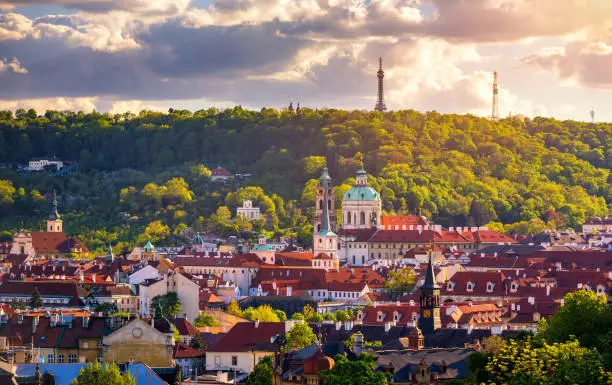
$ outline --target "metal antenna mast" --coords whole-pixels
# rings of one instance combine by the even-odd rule
[[[495,121],[499,120],[499,110],[498,89],[498,75],[496,71],[495,70],[494,75],[493,92],[492,109],[492,113],[491,118]]]

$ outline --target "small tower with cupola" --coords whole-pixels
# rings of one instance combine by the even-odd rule
[[[55,191],[53,193],[53,199],[51,203],[50,213],[47,220],[47,232],[63,232],[63,228],[62,221],[58,212],[58,204]]]
[[[322,254],[327,256],[333,260],[333,268],[339,268],[338,253],[338,237],[332,230],[330,226],[330,221],[328,205],[323,203],[321,218],[321,221],[319,229],[315,229],[313,240],[313,244],[314,258],[318,258]],[[324,188],[323,197],[323,201],[328,202],[328,190]]]
[[[316,194],[316,205],[314,229],[315,232],[320,231],[323,211],[323,206],[327,204],[327,208],[329,216],[329,224],[331,229],[335,231],[337,228],[337,223],[335,211],[335,201],[332,180],[329,174],[327,165],[325,165],[322,172]],[[324,197],[326,193],[328,197]]]

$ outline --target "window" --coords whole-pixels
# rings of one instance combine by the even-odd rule
[[[48,354],[47,357],[47,363],[54,363],[54,355],[52,354]]]
[[[365,225],[365,214],[364,212],[360,212],[360,223],[361,225]]]
[[[216,367],[217,367],[221,366],[221,356],[214,356],[214,363]]]
[[[470,292],[473,291],[474,285],[472,282],[468,282],[466,286],[466,290]]]
[[[64,356],[63,354],[59,354],[57,360],[58,363],[64,363]]]
[[[347,224],[351,224],[351,213],[349,213],[351,212],[347,213]],[[23,255],[23,252],[22,253]]]
[[[68,362],[71,363],[76,363],[78,362],[77,355],[75,354],[70,354],[68,357]]]
[[[231,365],[233,366],[237,366],[238,364],[238,357],[236,356],[232,356],[231,359],[231,363],[232,361]]]

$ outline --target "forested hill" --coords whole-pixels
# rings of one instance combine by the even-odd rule
[[[587,216],[606,216],[612,193],[610,183],[612,125],[564,121],[545,118],[525,119],[515,117],[496,122],[473,116],[447,115],[431,112],[425,114],[410,110],[385,113],[356,111],[302,109],[297,113],[267,109],[256,112],[237,107],[223,111],[216,110],[153,112],[114,115],[95,113],[48,112],[41,116],[35,111],[0,112],[0,162],[5,162],[5,168],[0,170],[0,213],[5,226],[15,226],[16,221],[24,219],[35,227],[46,209],[45,194],[56,188],[60,197],[60,204],[73,220],[65,225],[75,233],[84,233],[97,225],[110,230],[122,227],[126,216],[143,228],[146,221],[158,219],[172,231],[179,226],[206,226],[217,207],[226,204],[232,210],[245,192],[227,195],[239,186],[216,186],[208,181],[208,170],[193,166],[204,164],[210,169],[221,165],[233,172],[251,173],[253,177],[242,184],[262,187],[264,192],[249,192],[268,212],[267,230],[287,233],[305,231],[305,215],[313,200],[311,179],[318,177],[325,155],[339,195],[350,186],[362,154],[373,186],[381,192],[386,212],[423,214],[444,225],[523,223],[505,230],[524,232],[528,225],[559,227],[578,227]],[[67,177],[18,174],[12,168],[34,157],[52,156],[81,163],[81,172]]]

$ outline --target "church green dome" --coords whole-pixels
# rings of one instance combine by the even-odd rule
[[[348,201],[380,201],[381,199],[379,194],[376,190],[371,187],[367,186],[356,185],[349,189],[343,196],[343,200]]]

